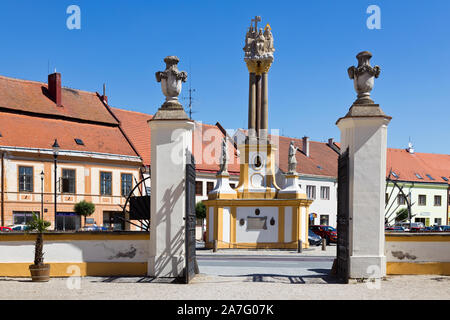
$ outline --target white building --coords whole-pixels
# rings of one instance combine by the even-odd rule
[[[422,153],[415,153],[412,147],[405,149],[388,149],[387,170],[392,172],[391,179],[396,181],[397,185],[403,188],[403,192],[409,199],[411,204],[412,222],[422,222],[425,226],[440,225],[449,225],[449,205],[450,155]],[[389,221],[392,225],[392,219],[400,209],[406,208],[406,202],[404,197],[394,185],[393,183],[389,183],[386,190],[386,211]]]

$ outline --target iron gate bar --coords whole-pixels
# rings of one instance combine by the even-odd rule
[[[196,256],[196,242],[195,235],[196,223],[195,200],[195,183],[196,177],[195,164],[195,160],[192,154],[190,154],[190,163],[186,164],[186,181],[185,188],[186,195],[185,230],[185,259],[184,282],[188,284],[198,271]]]
[[[337,277],[347,283],[348,283],[350,270],[349,263],[350,258],[349,249],[349,150],[347,149],[343,154],[339,156],[338,163],[338,201],[337,224],[337,235],[338,239],[337,244],[337,257],[336,261]]]

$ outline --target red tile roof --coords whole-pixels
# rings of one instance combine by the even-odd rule
[[[302,152],[297,152],[296,156],[297,162],[297,172],[304,175],[311,175],[337,178],[337,164],[339,155],[325,143],[313,141],[309,141],[310,147],[310,155],[308,158],[303,152],[303,139],[292,138],[280,136],[271,136],[272,143],[276,143],[277,138],[279,141],[279,155],[278,159],[279,163],[278,166],[282,171],[287,172],[288,170],[288,158],[290,142],[293,141],[295,146],[302,151]]]
[[[16,79],[0,76],[0,131],[2,135],[0,139],[0,146],[33,148],[40,149],[50,149],[56,138],[63,151],[81,151],[130,156],[139,156],[121,131],[118,120],[116,119],[98,94],[64,87],[61,89],[62,101],[62,106],[58,107],[54,101],[49,98],[48,87],[47,83]],[[74,139],[81,139],[85,145],[78,145]]]
[[[58,107],[48,96],[48,87],[47,83],[16,79],[0,76],[0,107],[14,111],[27,112],[57,117],[61,117],[79,120],[99,122],[110,124],[118,124],[114,118],[108,111],[96,93],[66,88],[62,87],[62,106]]]
[[[107,126],[88,123],[82,123],[74,121],[68,121],[60,119],[40,118],[30,115],[15,114],[7,112],[0,112],[0,132],[2,136],[0,139],[0,146],[46,149],[51,149],[55,139],[57,139],[62,151],[82,151],[103,153],[119,155],[138,156],[134,151],[117,126]],[[84,146],[77,144],[74,139],[80,139],[84,142]]]
[[[120,120],[120,125],[124,132],[138,152],[143,160],[144,166],[149,166],[151,162],[151,146],[150,142],[151,136],[150,128],[147,122],[154,116],[148,114],[116,108],[110,108],[113,113]]]
[[[398,180],[405,181],[423,182],[432,183],[449,183],[441,177],[445,177],[450,180],[450,155],[442,154],[420,153],[410,153],[405,149],[396,149],[388,148],[387,157],[387,174],[388,176],[391,169],[398,176]],[[420,175],[424,179],[420,179],[416,174]],[[427,174],[431,176],[434,180],[430,179]],[[395,176],[390,178],[395,179]]]
[[[219,160],[221,149],[221,145],[224,135],[217,126],[209,125],[196,122],[196,125],[193,136],[193,152],[196,162],[196,169],[198,172],[215,173],[219,170]],[[154,116],[148,114],[116,108],[111,108],[111,110],[120,122],[121,127],[136,149],[141,156],[145,166],[151,165],[151,134],[150,127],[147,122]],[[230,141],[228,144],[228,151],[229,155],[233,155],[230,160],[228,170],[230,174],[239,174],[239,161],[236,151]]]
[[[196,170],[201,172],[210,173],[216,173],[220,168],[220,160],[222,149],[222,142],[225,135],[219,128],[218,126],[205,124],[197,122],[193,137],[193,152],[196,162]],[[238,175],[240,171],[239,158],[237,151],[234,147],[233,143],[229,140],[227,141],[229,159],[228,166],[228,172],[232,175]]]

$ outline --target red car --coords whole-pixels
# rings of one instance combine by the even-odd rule
[[[321,237],[326,239],[326,243],[328,244],[333,243],[337,243],[337,233],[336,229],[330,226],[320,225],[312,225],[314,226],[310,226],[310,228],[313,232]]]
[[[12,231],[12,229],[8,227],[1,227],[0,225],[0,232],[8,232]]]

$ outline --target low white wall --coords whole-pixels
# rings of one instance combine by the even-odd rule
[[[95,233],[86,232],[81,233],[54,233],[44,234],[44,263],[51,265],[51,276],[71,276],[68,267],[77,266],[80,271],[80,275],[110,276],[117,275],[146,275],[149,252],[149,233],[145,232]],[[0,237],[0,276],[29,276],[28,266],[34,262],[34,250],[36,234],[2,233]]]
[[[386,235],[385,250],[387,265],[387,274],[427,274],[450,275],[450,233],[391,233]]]
[[[427,262],[450,262],[450,234],[442,234],[438,233],[432,234],[405,234],[388,234],[386,241],[385,250],[387,262],[412,262],[416,263]]]
[[[46,241],[44,245],[44,255],[45,263],[59,262],[57,263],[76,262],[147,262],[148,256],[148,240],[87,240],[85,241],[72,241],[68,242],[50,241]],[[5,242],[0,242],[0,263],[21,262],[32,263],[34,259],[34,243],[30,241],[9,241]]]

